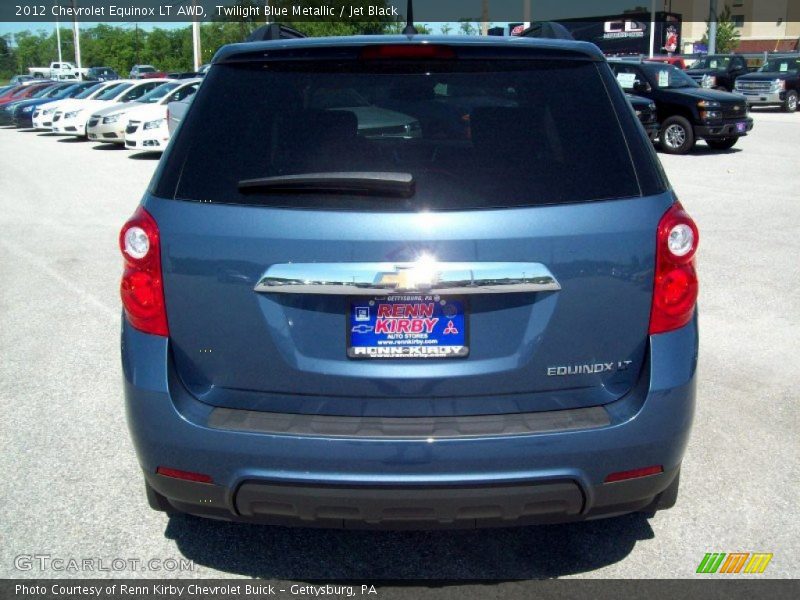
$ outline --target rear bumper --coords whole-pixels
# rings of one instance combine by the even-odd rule
[[[731,121],[726,121],[722,123],[704,126],[695,126],[695,133],[696,137],[707,139],[736,137],[740,137],[745,135],[753,129],[753,120],[750,116],[745,119],[738,119]],[[738,131],[737,123],[745,122],[745,132]]]
[[[649,506],[676,476],[688,439],[694,410],[697,328],[695,320],[681,330],[651,337],[648,363],[636,387],[625,397],[600,409],[606,416],[582,422],[558,420],[566,411],[554,411],[546,418],[556,418],[550,427],[449,433],[403,430],[395,436],[356,429],[316,430],[313,423],[279,431],[280,414],[258,426],[228,420],[222,423],[214,408],[189,395],[172,370],[167,339],[142,334],[123,322],[122,351],[128,424],[148,484],[180,511],[217,518],[325,527],[456,527],[499,526],[589,519],[635,511]],[[661,464],[664,473],[626,481],[603,483],[610,473]],[[214,483],[197,483],[156,475],[159,466],[210,475]]]

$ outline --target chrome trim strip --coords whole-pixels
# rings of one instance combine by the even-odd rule
[[[549,270],[541,263],[513,262],[475,262],[467,263],[421,260],[416,262],[396,263],[299,263],[277,264],[270,266],[255,286],[254,291],[265,293],[372,296],[391,295],[399,293],[456,294],[463,295],[509,293],[528,293],[560,290],[561,286]]]

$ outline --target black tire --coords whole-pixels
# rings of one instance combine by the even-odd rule
[[[165,497],[156,491],[145,481],[145,485],[146,497],[149,505],[153,510],[166,513],[168,515],[180,514],[169,502]]]
[[[791,90],[786,92],[785,100],[782,107],[784,112],[792,113],[796,111],[798,107],[798,96],[797,91]]]
[[[663,151],[670,154],[686,154],[695,146],[695,138],[693,128],[689,121],[685,118],[681,116],[673,116],[666,119],[662,124],[660,135],[661,146]]]
[[[727,150],[733,147],[738,141],[739,137],[732,137],[728,138],[724,138],[711,140],[705,140],[709,147],[715,150]]]
[[[657,496],[655,502],[650,506],[654,510],[664,510],[674,507],[677,501],[679,489],[680,471],[679,469],[678,472],[669,487],[667,488]]]

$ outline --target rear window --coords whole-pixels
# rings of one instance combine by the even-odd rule
[[[641,195],[626,140],[599,70],[604,64],[571,60],[473,61],[387,63],[362,62],[268,63],[253,65],[217,65],[199,93],[162,166],[154,191],[158,196],[207,202],[253,204],[305,208],[375,208],[404,210],[481,208],[581,202]],[[411,174],[415,183],[412,196],[401,198],[315,190],[239,189],[239,181],[270,177],[334,172]]]

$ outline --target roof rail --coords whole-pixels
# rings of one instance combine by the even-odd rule
[[[259,27],[248,36],[246,42],[264,41],[286,39],[304,38],[308,37],[300,31],[278,23],[273,23]]]

